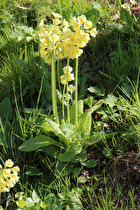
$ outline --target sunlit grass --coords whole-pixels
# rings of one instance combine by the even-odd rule
[[[114,172],[113,165],[117,158],[131,153],[139,154],[140,146],[140,91],[139,87],[140,67],[140,60],[139,33],[135,32],[125,33],[111,27],[108,25],[114,23],[121,23],[117,16],[121,8],[121,0],[103,2],[99,0],[95,2],[83,0],[60,0],[52,1],[51,6],[52,10],[61,14],[69,21],[72,16],[77,16],[84,14],[92,21],[98,32],[96,39],[91,39],[90,43],[85,47],[83,55],[79,59],[79,68],[78,81],[79,99],[84,99],[88,96],[92,96],[94,100],[106,99],[109,94],[113,95],[117,98],[117,102],[113,106],[109,104],[105,104],[92,114],[92,135],[96,132],[100,135],[101,140],[96,144],[87,148],[87,159],[93,158],[97,160],[97,166],[94,168],[88,168],[82,165],[85,153],[81,154],[81,162],[62,163],[55,157],[56,153],[52,157],[52,150],[49,155],[43,150],[39,152],[35,151],[26,153],[18,150],[22,143],[42,133],[42,129],[40,123],[47,117],[52,118],[51,91],[51,70],[49,66],[45,64],[39,53],[39,40],[37,36],[32,37],[31,33],[38,33],[38,24],[40,21],[39,7],[47,6],[47,1],[27,0],[28,1],[14,0],[15,1],[3,0],[0,5],[0,24],[1,28],[0,37],[0,143],[0,157],[4,160],[11,159],[21,168],[20,177],[20,181],[10,192],[12,198],[8,203],[10,209],[17,209],[15,194],[23,191],[26,198],[31,197],[34,189],[42,201],[48,205],[52,202],[52,210],[56,207],[61,209],[65,208],[82,209],[104,209],[109,210],[116,209],[139,209],[138,190],[134,183],[121,185],[117,179],[113,180]],[[101,94],[97,93],[90,93],[87,89],[91,86],[105,89]],[[90,174],[84,179],[85,183],[79,183],[77,178],[80,177],[83,171]],[[9,194],[2,194],[1,205],[5,207]],[[26,26],[28,31],[30,26],[34,30],[30,33],[18,29],[19,25]],[[61,61],[59,64],[61,74],[64,66]],[[46,23],[50,24],[49,16],[45,19]],[[70,61],[70,65],[75,66],[74,62]],[[75,175],[69,172],[71,170],[75,171]],[[89,108],[86,102],[84,109]],[[93,175],[97,175],[97,177],[89,178]],[[60,112],[60,103],[57,108]],[[13,34],[18,30],[19,34]],[[90,15],[94,13],[94,18]],[[5,106],[5,97],[7,101]],[[107,136],[110,132],[111,136]]]

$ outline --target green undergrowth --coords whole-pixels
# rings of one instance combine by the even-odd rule
[[[139,209],[140,205],[139,189],[140,141],[140,37],[139,15],[122,8],[123,4],[119,1],[90,1],[82,0],[64,1],[60,0],[54,1],[50,4],[51,9],[61,14],[69,21],[71,17],[85,14],[88,20],[92,21],[98,32],[96,38],[92,38],[79,59],[78,85],[79,99],[78,105],[81,113],[85,116],[84,121],[79,124],[83,131],[79,130],[71,123],[58,126],[53,121],[51,86],[51,70],[49,65],[44,62],[40,55],[38,28],[40,20],[39,8],[48,5],[47,1],[28,0],[24,1],[16,0],[12,1],[4,0],[0,6],[0,128],[0,160],[12,159],[20,168],[20,181],[9,192],[1,193],[0,205],[5,209],[63,209],[69,210],[94,209],[104,210],[119,209]],[[61,95],[57,94],[59,118],[62,118],[61,105]],[[91,117],[91,130],[88,134],[84,132],[88,127],[87,112]],[[129,4],[129,8],[138,7],[137,3]],[[59,69],[62,74],[63,63],[59,62]],[[50,17],[46,15],[46,23],[50,22]],[[70,60],[70,65],[75,67],[74,62]],[[71,108],[71,117],[74,113],[74,108]],[[60,87],[59,83],[56,88]]]

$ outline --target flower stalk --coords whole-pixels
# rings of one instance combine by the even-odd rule
[[[56,123],[60,124],[59,123],[59,119],[58,116],[57,107],[56,92],[56,81],[55,66],[55,56],[53,52],[52,58],[51,73],[51,79],[52,93],[52,99],[53,113],[54,114]]]
[[[78,101],[77,103],[78,97],[78,57],[76,58],[76,62],[75,77],[75,124],[77,128],[78,126],[78,106],[77,105]]]
[[[67,60],[67,85],[66,83],[67,88],[67,92],[66,96],[67,100],[67,122],[70,123],[70,115],[69,106],[69,102],[68,89],[68,73],[69,61],[69,57]]]

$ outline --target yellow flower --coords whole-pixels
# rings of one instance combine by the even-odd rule
[[[20,170],[21,169],[17,166],[16,166],[12,168],[12,171],[15,172],[19,172]]]
[[[72,17],[70,24],[72,27],[75,23],[76,25],[77,20],[76,22],[76,17]]]
[[[76,49],[75,52],[75,58],[78,58],[83,52],[83,50],[81,49]]]
[[[6,183],[3,178],[0,178],[0,193],[3,192],[4,192],[4,190],[6,187]]]
[[[51,41],[53,42],[57,42],[59,40],[59,36],[56,34],[52,34],[50,37]]]
[[[86,16],[84,15],[82,15],[77,18],[77,19],[80,24],[83,24],[86,20]]]
[[[53,22],[53,24],[56,25],[56,26],[61,24],[61,20],[57,18],[58,19],[54,19]]]
[[[84,32],[82,38],[85,43],[88,43],[90,39],[90,38],[89,34]]]
[[[64,19],[62,23],[62,27],[64,27],[68,28],[69,26],[68,22]]]
[[[86,21],[84,24],[84,28],[86,29],[90,29],[92,26],[92,22],[90,21]]]
[[[5,177],[9,177],[11,174],[11,169],[3,169],[3,176]]]
[[[13,187],[14,187],[14,182],[13,184],[12,180],[8,179],[7,181],[6,179],[6,186],[10,188]]]
[[[62,84],[66,84],[67,82],[67,75],[66,74],[61,76],[60,75],[61,82]],[[68,73],[68,81],[71,81],[75,79],[74,76],[74,74],[72,74]]]
[[[0,185],[1,187],[1,183],[5,183],[4,179],[1,177],[0,178]]]
[[[74,76],[74,74],[70,74],[69,72],[68,77],[68,81],[71,81],[75,79]]]
[[[63,59],[64,57],[62,53],[60,52],[58,52],[57,55],[58,59]]]
[[[12,167],[14,164],[14,162],[10,159],[8,159],[5,164],[7,167]]]
[[[134,0],[130,0],[130,4],[135,5],[136,3],[136,1]]]
[[[2,187],[0,190],[0,192],[5,192],[9,192],[9,188],[5,187]],[[1,191],[1,190],[2,190],[3,191]]]
[[[68,95],[68,100],[72,99],[71,98],[71,95],[69,93]],[[64,96],[67,100],[67,94],[66,94]]]
[[[0,163],[0,169],[2,169],[2,165]]]
[[[91,36],[96,37],[97,33],[97,32],[96,28],[93,28],[90,32]]]
[[[71,83],[68,87],[68,91],[72,94],[75,90],[75,85],[74,87]]]
[[[68,70],[68,73],[72,72],[73,68],[69,66],[67,68],[67,66],[63,68],[64,75],[65,73],[66,75]]]
[[[73,27],[74,31],[79,30],[79,29],[81,25],[80,23],[76,22],[77,23],[73,24]]]
[[[56,13],[53,12],[52,15],[57,19],[58,18],[62,18],[62,16],[60,14]]]
[[[17,174],[14,173],[10,175],[10,179],[14,182],[17,182],[19,180],[19,176],[18,178]]]
[[[63,84],[66,84],[65,76],[63,75],[61,76],[60,77],[61,81],[59,81]]]

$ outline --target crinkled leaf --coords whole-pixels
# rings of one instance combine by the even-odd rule
[[[70,109],[70,119],[72,124],[75,124],[75,104],[74,102]],[[83,100],[79,100],[77,103],[78,113],[78,117],[80,117],[83,113]]]
[[[45,153],[50,156],[54,158],[56,158],[58,154],[59,150],[59,147],[54,145],[50,145],[46,146],[39,150],[44,153]]]
[[[130,14],[126,9],[122,8],[121,7],[120,16],[120,20],[123,22],[125,22],[129,25],[131,25],[134,20],[133,19]]]
[[[108,106],[112,107],[116,104],[117,100],[117,98],[113,95],[109,94],[111,95],[108,95],[106,99],[105,98],[104,103],[110,105]]]
[[[103,101],[104,100],[101,100],[99,101],[87,111],[80,116],[78,123],[78,130],[81,131],[85,131],[89,136],[91,129],[91,114],[95,111],[102,105]]]
[[[82,149],[82,147],[80,143],[76,141],[77,142],[72,142],[68,148],[67,148],[66,152],[62,154],[60,153],[58,156],[59,161],[63,162],[67,162],[71,160],[74,156],[80,153]]]
[[[70,210],[79,210],[83,209],[83,206],[80,199],[79,198],[76,194],[74,194],[70,196],[70,200],[69,204]]]
[[[46,122],[42,123],[42,129],[45,134],[49,134],[49,132],[53,132],[60,140],[61,141],[67,146],[69,143],[69,142],[68,138],[64,135],[59,126],[60,126],[60,125],[56,123],[52,120],[46,120]]]
[[[76,131],[76,129],[74,125],[69,123],[67,123],[60,125],[60,128],[66,136],[68,138],[70,138]]]
[[[78,130],[81,131],[85,131],[89,136],[91,129],[91,113],[88,111],[87,111],[81,115],[78,122]]]
[[[61,145],[60,143],[56,141],[52,138],[48,136],[42,135],[38,135],[40,136],[37,136],[26,141],[19,147],[19,150],[23,151],[28,152],[32,151],[37,150],[40,148],[47,146],[51,144],[58,146],[62,146]]]

